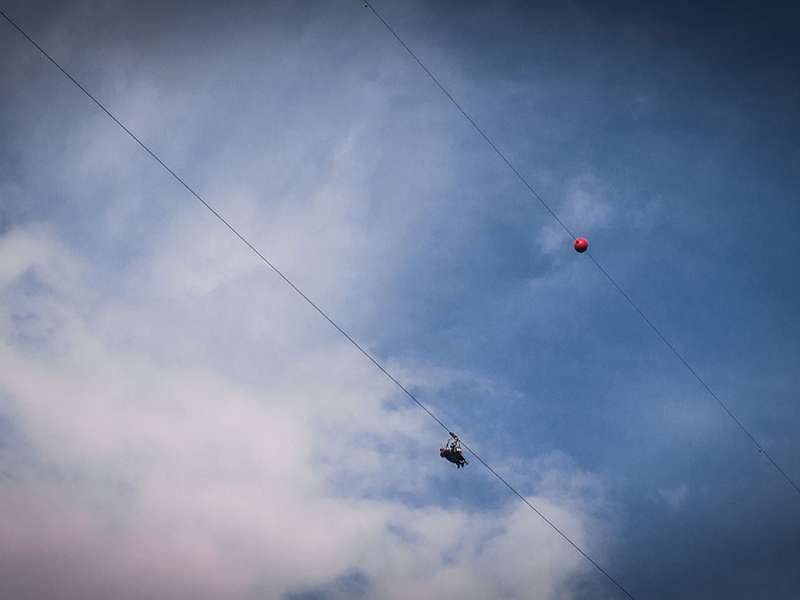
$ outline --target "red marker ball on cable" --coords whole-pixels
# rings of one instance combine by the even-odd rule
[[[577,237],[574,242],[574,248],[576,252],[580,253],[584,253],[588,249],[589,245],[588,240],[581,237]]]

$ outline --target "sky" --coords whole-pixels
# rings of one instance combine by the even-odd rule
[[[286,285],[12,28],[1,22],[0,47],[0,596],[18,598],[220,599],[461,598],[613,599],[623,596],[570,546],[476,462],[459,471],[437,455],[445,433]],[[5,0],[2,8],[425,404],[637,598],[800,598],[800,499],[695,379],[497,157],[362,2],[58,2]],[[800,224],[800,42],[796,37],[797,7],[740,3],[436,2],[376,0],[372,3],[571,229],[588,238],[595,256],[795,481],[800,480],[800,323],[795,234]]]

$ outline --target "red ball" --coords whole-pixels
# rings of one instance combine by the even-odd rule
[[[589,246],[588,240],[581,237],[577,237],[574,242],[574,248],[576,252],[581,253],[585,252]]]

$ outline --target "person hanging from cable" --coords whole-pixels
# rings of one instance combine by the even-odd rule
[[[467,465],[468,463],[462,452],[460,441],[457,435],[452,432],[449,432],[450,437],[440,449],[440,456],[457,465],[457,468],[461,468]]]

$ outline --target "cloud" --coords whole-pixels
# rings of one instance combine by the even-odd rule
[[[280,598],[332,582],[334,589],[354,571],[365,597],[408,597],[481,598],[500,594],[510,597],[557,597],[582,566],[578,556],[525,508],[510,500],[500,509],[451,508],[435,487],[442,469],[433,447],[440,436],[417,410],[390,400],[396,393],[366,361],[324,327],[260,267],[243,268],[241,252],[218,237],[199,246],[213,258],[201,275],[181,265],[187,244],[162,244],[127,273],[136,281],[135,295],[93,286],[100,274],[43,227],[14,228],[0,239],[3,297],[0,389],[4,416],[25,443],[1,458],[8,479],[0,484],[0,548],[3,596],[63,598],[112,597]],[[562,505],[547,499],[561,488],[549,463],[532,499],[581,544],[591,545],[586,532],[591,520],[581,503]],[[441,390],[470,376],[429,365],[418,368],[406,358],[401,372],[420,389]],[[240,338],[256,372],[241,381],[216,344],[227,336]],[[192,239],[184,224],[176,223],[164,240]],[[398,492],[415,495],[413,506],[397,499]],[[251,330],[255,311],[263,314],[255,336]],[[246,298],[259,297],[258,311],[248,308]],[[563,464],[556,470],[568,479],[572,467]]]
[[[520,510],[481,469],[451,470],[435,454],[442,435],[342,340],[15,34],[0,37],[0,69],[11,83],[0,93],[0,232],[3,237],[0,309],[0,595],[12,597],[384,597],[408,590],[420,595],[599,597],[582,589],[595,582],[528,509]],[[795,595],[785,492],[742,446],[678,365],[586,261],[577,260],[562,232],[539,230],[549,219],[367,10],[324,3],[244,3],[235,11],[219,3],[10,3],[7,9],[180,174],[455,428],[639,595],[678,585],[683,596]],[[387,19],[578,234],[589,235],[597,257],[701,372],[731,390],[718,390],[781,456],[792,456],[794,348],[790,242],[795,187],[780,156],[792,156],[790,60],[749,60],[744,71],[725,31],[744,32],[746,50],[780,38],[772,24],[754,37],[738,16],[701,36],[673,25],[687,20],[672,10],[630,14],[476,6],[441,12],[423,3],[386,4]],[[657,493],[685,481],[689,492],[678,514]],[[717,574],[759,547],[754,568],[722,581]],[[753,197],[770,199],[764,228],[752,228]],[[707,252],[707,224],[737,240]],[[631,90],[653,99],[652,110],[632,110]],[[625,547],[614,548],[608,528],[622,525]],[[696,527],[674,527],[677,516],[695,518]],[[680,53],[661,42],[680,39]],[[551,449],[568,449],[576,463]]]
[[[663,488],[658,490],[659,497],[667,506],[673,510],[679,510],[684,506],[689,496],[689,488],[687,484],[683,483],[673,488]]]
[[[566,190],[562,201],[554,206],[559,216],[565,224],[580,235],[589,235],[592,230],[601,229],[609,226],[614,216],[614,212],[609,197],[612,190],[596,175],[589,173],[583,173],[572,178],[566,186]],[[544,253],[552,253],[564,245],[564,232],[557,223],[548,223],[541,227],[539,234],[539,246]]]
[[[581,557],[525,507],[507,496],[492,504],[448,494],[454,475],[437,455],[442,433],[337,333],[104,119],[51,93],[28,143],[19,147],[19,182],[0,182],[11,223],[0,239],[0,472],[0,595],[18,598],[296,598],[325,597],[568,598],[573,579],[586,573]],[[165,51],[163,39],[142,46],[157,57],[163,77],[139,71],[128,46],[92,47],[90,56],[114,57],[91,72],[107,103],[325,309],[377,353],[386,305],[398,295],[393,282],[420,247],[435,247],[455,212],[438,191],[450,183],[447,125],[421,118],[401,85],[386,75],[367,82],[340,76],[341,47],[304,38],[244,30],[234,39],[214,40],[191,56]],[[588,549],[603,550],[608,543],[595,517],[604,504],[594,478],[563,457],[510,461],[531,501]],[[459,387],[514,394],[507,383],[405,352],[380,354],[400,378],[430,399]],[[261,61],[257,76],[212,59],[217,56],[249,57],[257,53],[295,59]],[[473,464],[455,487],[485,486],[489,479]],[[386,62],[353,49],[364,71]],[[294,76],[303,53],[314,67],[305,79]],[[81,57],[61,33],[59,56]],[[465,232],[481,215],[462,214]],[[203,79],[189,67],[204,58]],[[46,180],[39,175],[43,163],[53,165]]]
[[[562,200],[553,203],[553,207],[561,220],[579,236],[591,237],[592,233],[608,229],[612,227],[621,228],[646,229],[653,227],[663,202],[661,197],[637,198],[632,201],[626,201],[616,189],[600,176],[592,172],[583,172],[572,177],[565,185],[565,189]],[[552,254],[565,245],[565,233],[558,223],[548,222],[539,229],[538,244],[543,253]]]

